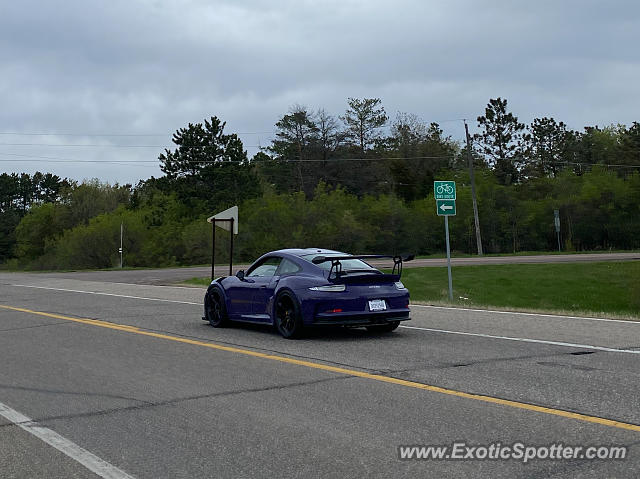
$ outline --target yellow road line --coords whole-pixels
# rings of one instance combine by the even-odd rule
[[[102,321],[82,318],[77,318],[16,307],[0,305],[0,308],[79,323],[111,329],[188,344],[260,358],[356,377],[408,387],[435,392],[452,396],[553,415],[616,428],[640,432],[640,425],[622,422],[609,419],[572,412],[489,396],[474,394],[406,380],[313,362],[223,345],[143,330],[137,327]]]

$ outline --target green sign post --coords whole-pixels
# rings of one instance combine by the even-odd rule
[[[449,299],[453,300],[451,267],[448,216],[456,216],[456,206],[455,202],[456,198],[456,186],[454,181],[434,181],[434,196],[436,200],[437,216],[444,216],[445,222],[446,246],[447,257],[448,277]]]

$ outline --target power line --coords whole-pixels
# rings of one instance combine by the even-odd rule
[[[270,161],[282,163],[307,163],[314,162],[312,163],[334,161],[373,161],[396,160],[408,160],[431,159],[455,159],[456,155],[444,155],[442,156],[426,156],[404,157],[386,157],[364,158],[338,158],[318,159],[287,159],[283,160],[279,159],[265,160],[266,161],[259,160],[253,163],[258,164]]]
[[[53,132],[8,132],[0,132],[0,135],[15,136],[51,136],[74,137],[164,137],[173,135],[173,132],[165,133],[83,133]],[[238,135],[246,135],[269,134],[276,133],[276,129],[269,131],[245,132],[234,132]]]
[[[245,163],[257,166],[260,165],[279,165],[299,163],[350,162],[373,161],[414,160],[449,160],[456,159],[457,155],[442,155],[438,156],[391,157],[357,158],[338,158],[316,159],[278,159],[272,158],[268,160],[259,160],[253,161],[249,158],[246,160],[226,160],[222,159],[212,160],[187,160],[188,163],[209,164],[227,164],[231,163],[236,164]],[[125,159],[117,160],[89,160],[49,156],[30,155],[13,153],[8,153],[0,152],[0,156],[9,156],[13,157],[24,158],[26,162],[40,162],[45,163],[50,162],[79,163],[95,163],[128,165],[155,164],[159,164],[159,159],[147,160],[129,160]],[[640,168],[640,165],[611,164],[603,163],[571,162],[567,161],[548,161],[547,164],[586,166],[599,166],[617,168]],[[17,160],[9,159],[0,159],[0,162],[12,162]]]
[[[168,149],[177,147],[184,149],[211,148],[211,146],[203,146],[197,145],[191,146],[169,145],[134,145],[112,144],[60,144],[38,143],[0,143],[0,146],[32,146],[55,147],[77,147],[100,148],[161,148]],[[242,145],[247,148],[259,148],[261,145]]]
[[[188,162],[202,164],[245,163],[249,163],[253,165],[272,164],[334,162],[369,161],[410,160],[416,160],[455,159],[454,155],[446,156],[430,156],[408,157],[387,157],[365,158],[338,158],[318,159],[299,159],[281,160],[275,159],[251,161],[251,159],[243,160],[185,160]],[[80,163],[130,164],[151,163],[159,163],[158,159],[150,160],[87,160],[67,158],[9,153],[4,153],[0,152],[0,156],[12,156],[22,158],[31,158],[31,160],[23,160],[31,162],[57,162]],[[0,162],[11,162],[16,160],[6,159],[0,159]]]
[[[567,164],[583,166],[604,166],[609,167],[630,168],[640,168],[640,165],[629,165],[617,164],[595,163],[579,162],[557,161],[550,161],[546,164],[552,163],[550,164]]]
[[[0,156],[10,156],[22,158],[31,158],[26,160],[20,160],[27,162],[58,163],[94,163],[115,164],[128,165],[126,164],[149,163],[157,163],[159,160],[85,160],[65,158],[44,156],[26,155],[11,153],[0,153]],[[0,159],[0,162],[12,162],[18,160],[6,159]]]

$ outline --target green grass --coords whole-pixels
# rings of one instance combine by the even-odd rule
[[[538,311],[640,319],[640,262],[636,261],[621,262],[488,265],[452,267],[454,302],[448,301],[447,267],[404,268],[402,280],[409,289],[412,301],[426,303],[526,311]],[[192,278],[184,283],[204,287],[210,283],[209,278]]]
[[[501,253],[485,253],[484,257],[497,257],[530,256],[553,255],[571,255],[594,254],[623,253],[640,253],[640,250],[613,250],[596,250],[574,251],[559,251],[555,250],[551,251],[525,251]],[[428,255],[417,255],[415,259],[437,259],[446,258],[446,253],[436,253]],[[472,254],[455,251],[451,251],[451,258],[465,258],[478,257],[476,253]]]
[[[459,305],[491,307],[507,309],[600,314],[622,316],[640,317],[640,262],[622,262],[492,265],[452,267],[454,304]],[[405,268],[402,279],[410,291],[412,300],[421,302],[448,303],[447,271],[445,267],[432,268]]]
[[[211,278],[209,277],[201,278],[203,277],[196,277],[189,279],[182,282],[180,283],[182,284],[198,286],[208,286],[211,282]]]

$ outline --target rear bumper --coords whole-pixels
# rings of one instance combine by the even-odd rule
[[[325,326],[330,325],[359,326],[378,325],[396,321],[405,321],[410,320],[409,310],[393,310],[391,311],[355,313],[317,314],[311,325]]]

